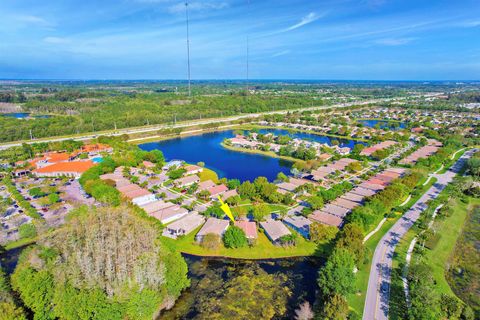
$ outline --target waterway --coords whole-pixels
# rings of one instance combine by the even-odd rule
[[[156,149],[160,150],[164,153],[166,160],[179,159],[191,163],[204,162],[207,168],[214,170],[221,177],[234,178],[244,181],[248,180],[252,181],[259,176],[263,176],[272,182],[280,171],[289,175],[292,164],[291,162],[279,159],[257,154],[244,153],[226,149],[220,145],[225,138],[231,138],[235,135],[232,130],[224,131],[209,133],[142,144],[138,146],[144,150],[150,151]],[[337,142],[340,146],[353,148],[355,144],[360,143],[364,144],[366,143],[345,139],[340,139],[299,132],[291,132],[286,130],[276,129],[265,129],[259,131],[262,133],[272,133],[276,135],[283,135],[287,134],[293,137],[307,140],[311,140],[330,145]]]
[[[162,313],[159,318],[163,320],[194,319],[205,309],[207,299],[219,299],[218,295],[219,288],[229,281],[245,268],[259,268],[269,274],[284,275],[288,279],[286,285],[292,293],[287,303],[287,310],[285,314],[273,319],[293,319],[295,310],[302,303],[306,301],[313,305],[318,287],[316,280],[318,271],[323,261],[317,258],[292,258],[257,261],[199,257],[188,255],[184,255],[189,267],[189,277],[191,280],[191,285],[176,302],[174,307],[170,310]]]
[[[380,129],[385,129],[398,130],[406,128],[407,124],[404,122],[386,120],[372,119],[359,119],[361,120],[357,120],[357,122],[362,124],[367,127],[376,128],[377,124]]]

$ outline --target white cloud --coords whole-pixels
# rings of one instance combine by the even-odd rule
[[[473,20],[475,21],[468,21],[463,23],[462,26],[468,28],[479,27],[480,25],[480,20],[475,20],[477,21]]]
[[[310,13],[301,19],[301,21],[281,31],[284,32],[291,31],[299,28],[303,26],[311,23],[319,19],[321,16],[318,15],[314,12],[310,12]]]
[[[31,25],[35,25],[44,27],[48,27],[53,25],[52,23],[41,17],[33,15],[19,15],[15,17],[16,20],[23,23]]]
[[[72,42],[70,40],[66,38],[54,37],[45,37],[43,40],[44,42],[52,44],[64,44]]]
[[[286,55],[290,53],[292,51],[288,50],[284,50],[279,52],[278,52],[272,55],[271,57],[278,57]]]
[[[382,39],[379,39],[373,42],[377,43],[376,44],[388,46],[398,46],[405,45],[412,42],[413,41],[417,39],[415,38],[386,38]]]

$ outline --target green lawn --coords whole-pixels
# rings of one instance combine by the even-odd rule
[[[255,246],[235,249],[228,249],[222,246],[217,250],[208,250],[198,245],[195,241],[195,236],[201,227],[199,227],[188,235],[182,238],[175,240],[166,238],[164,241],[168,242],[174,246],[179,251],[188,254],[206,256],[218,256],[242,259],[260,259],[277,258],[303,256],[312,256],[317,250],[317,246],[314,242],[309,242],[299,235],[297,236],[298,241],[296,247],[286,247],[276,246],[271,243],[265,235],[264,233],[259,230],[257,242],[256,242]]]
[[[201,182],[209,180],[211,180],[216,183],[218,183],[219,179],[217,174],[216,172],[212,170],[207,168],[203,168],[203,171],[198,174],[199,177]]]
[[[436,287],[440,293],[445,293],[453,296],[454,294],[447,282],[445,276],[445,268],[448,261],[455,246],[457,240],[460,235],[468,213],[469,207],[475,205],[480,205],[480,199],[471,198],[468,205],[460,201],[456,201],[455,208],[452,215],[441,220],[437,220],[433,227],[441,236],[437,244],[432,251],[427,249],[425,255],[424,253],[423,261],[433,269],[433,275],[437,285]]]
[[[457,240],[460,235],[467,216],[468,210],[475,205],[480,205],[480,199],[471,198],[468,204],[457,201],[452,215],[441,220],[436,221],[433,228],[442,236],[433,250],[426,249],[422,257],[422,261],[432,268],[433,274],[436,284],[435,288],[440,293],[444,293],[450,295],[455,295],[451,289],[445,277],[446,267],[456,244]],[[395,251],[393,262],[391,294],[391,301],[390,306],[391,308],[390,319],[402,319],[406,316],[405,312],[406,304],[401,278],[404,268],[406,260],[406,254],[409,246],[414,237],[421,231],[417,228],[413,227],[399,243]],[[412,255],[412,261],[419,256]]]
[[[5,245],[5,250],[8,250],[6,251],[13,249],[27,245],[34,243],[37,239],[36,236],[35,238],[25,238],[10,242],[9,243]]]

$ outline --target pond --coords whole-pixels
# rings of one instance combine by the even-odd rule
[[[189,267],[190,288],[183,293],[171,310],[163,312],[159,318],[163,320],[186,319],[194,319],[203,311],[208,310],[208,300],[214,300],[224,298],[218,295],[218,291],[233,278],[247,269],[260,269],[270,275],[275,275],[276,278],[283,277],[287,278],[286,286],[291,290],[291,295],[287,300],[286,313],[273,319],[293,319],[295,310],[302,303],[306,301],[313,305],[318,287],[316,280],[318,271],[323,261],[317,258],[294,258],[252,261],[216,258],[199,257],[188,255],[184,255]]]
[[[360,119],[356,121],[362,124],[367,127],[374,128],[378,127],[381,129],[388,129],[397,130],[406,128],[406,123],[404,122],[388,120],[372,119]]]
[[[26,245],[9,250],[0,255],[0,263],[2,267],[3,270],[9,275],[13,273],[15,269],[18,262],[19,257],[23,250],[27,248],[29,246],[27,245]]]
[[[37,118],[49,118],[52,116],[48,115],[32,115],[31,117],[30,113],[18,112],[20,113],[8,113],[2,114],[2,116],[7,117],[9,117],[19,119],[25,119],[30,117]]]
[[[256,154],[243,153],[226,149],[221,146],[221,142],[226,138],[231,138],[235,135],[232,130],[218,132],[208,133],[200,135],[177,138],[156,142],[142,144],[138,146],[144,150],[150,151],[156,149],[162,150],[167,160],[178,159],[191,163],[204,162],[207,168],[214,170],[221,177],[234,178],[244,181],[248,180],[252,181],[259,176],[263,176],[272,182],[280,171],[289,175],[292,163],[284,160]],[[352,147],[357,143],[364,143],[351,140],[333,138],[311,134],[296,132],[291,134],[288,130],[270,129],[260,130],[261,134],[270,132],[276,135],[287,134],[297,138],[308,139],[331,145],[333,140],[338,140],[341,146],[347,146]]]

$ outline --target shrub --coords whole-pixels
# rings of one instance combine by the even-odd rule
[[[226,248],[237,248],[244,247],[248,244],[248,240],[244,232],[241,228],[235,226],[231,226],[225,233],[223,237],[223,240]]]
[[[212,250],[216,250],[220,248],[221,242],[220,236],[216,235],[218,234],[208,233],[203,238],[200,245],[206,249]]]

